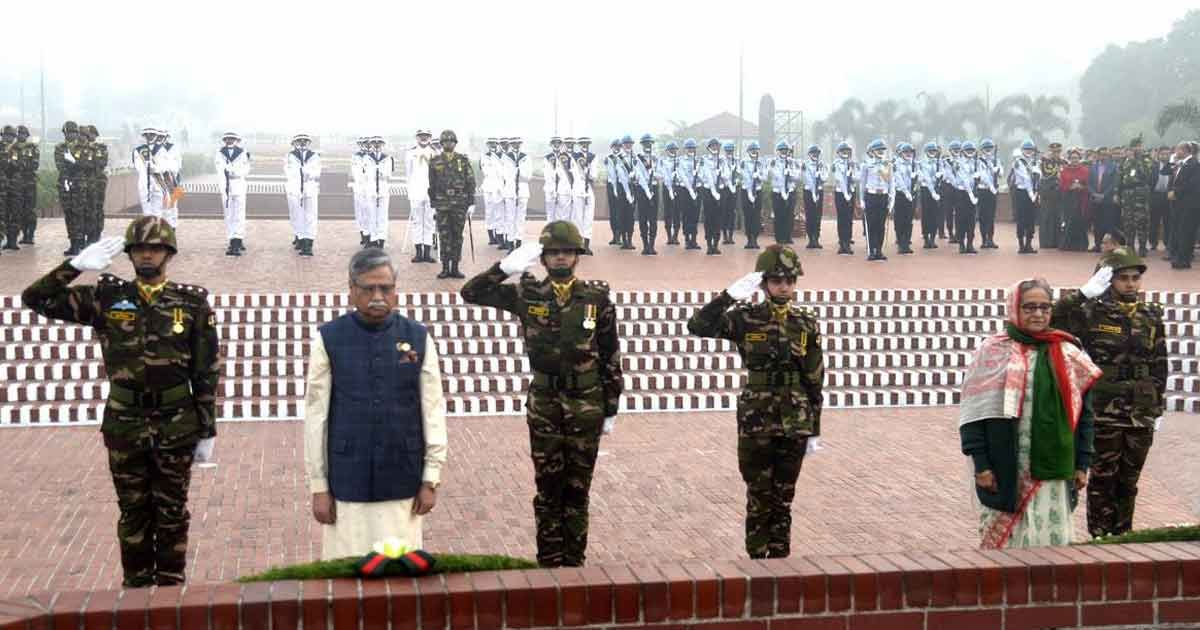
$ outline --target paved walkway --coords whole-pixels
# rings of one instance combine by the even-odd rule
[[[803,554],[976,548],[978,543],[965,457],[959,454],[955,409],[937,409],[833,412],[824,421],[828,450],[806,460],[794,508],[793,552]],[[590,563],[631,562],[661,559],[742,557],[743,486],[737,473],[732,413],[625,415],[604,443],[593,491]],[[116,504],[99,435],[94,428],[0,430],[5,456],[0,468],[0,584],[0,598],[53,589],[105,589],[120,585],[119,555],[115,541]],[[196,470],[191,491],[192,532],[188,556],[191,581],[222,582],[276,565],[311,560],[319,555],[319,530],[311,516],[302,464],[301,423],[222,423],[216,451],[217,467]],[[426,547],[435,551],[493,552],[533,557],[532,478],[526,429],[521,418],[452,418],[449,426],[451,458],[437,509],[426,522]],[[1196,501],[1200,494],[1200,461],[1193,456],[1200,428],[1189,416],[1171,415],[1158,435],[1141,486],[1136,525],[1143,527],[1196,520]],[[1076,512],[1077,535],[1083,531],[1083,505]]]
[[[857,236],[856,257],[836,256],[835,224],[826,220],[823,230],[826,249],[818,251],[799,249],[806,274],[801,280],[801,288],[924,288],[1007,287],[1019,279],[1035,275],[1047,277],[1054,286],[1078,286],[1087,280],[1097,258],[1096,254],[1047,251],[1034,255],[1017,255],[1013,225],[997,226],[999,250],[982,250],[978,256],[958,256],[955,247],[941,240],[939,249],[908,256],[895,255],[890,235],[886,251],[891,260],[881,263],[867,263],[863,237]],[[171,265],[170,276],[177,281],[202,285],[214,292],[274,292],[345,291],[346,266],[360,239],[352,221],[321,221],[313,258],[298,258],[290,249],[291,234],[286,221],[256,221],[249,224],[246,241],[250,253],[238,259],[222,255],[227,244],[222,221],[193,219],[180,222],[180,255]],[[657,257],[645,257],[637,251],[623,251],[607,246],[610,234],[606,220],[595,225],[595,257],[584,258],[579,271],[582,277],[606,279],[616,290],[721,289],[752,269],[757,252],[743,249],[744,237],[738,236],[739,245],[723,246],[720,257],[666,245],[661,227]],[[37,246],[0,255],[0,294],[17,294],[35,278],[61,262],[66,243],[62,219],[49,219],[39,227]],[[401,291],[456,291],[463,282],[435,280],[440,265],[409,263],[412,253],[397,253],[408,224],[393,222],[392,251],[400,265]],[[1200,270],[1173,271],[1157,251],[1148,261],[1150,268],[1144,283],[1145,289],[1200,290]],[[498,250],[489,247],[480,216],[475,223],[476,262],[471,264],[469,251],[464,250],[464,273],[470,276],[502,258]],[[122,234],[127,221],[109,217],[107,234]],[[128,261],[116,260],[111,271],[126,278],[132,276]],[[531,236],[539,231],[543,223],[534,221],[526,228]]]

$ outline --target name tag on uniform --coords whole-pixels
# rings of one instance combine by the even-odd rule
[[[137,319],[137,315],[136,312],[126,311],[109,311],[106,315],[108,319],[116,321],[133,321]]]
[[[1108,325],[1102,324],[1098,324],[1095,330],[1099,332],[1109,333],[1114,334],[1123,334],[1123,329],[1119,326]]]
[[[762,342],[767,341],[768,335],[765,333],[758,332],[760,333],[747,333],[744,338],[744,341],[748,343],[755,342]]]
[[[528,310],[528,314],[538,317],[548,317],[550,313],[550,308],[546,305],[529,305]]]

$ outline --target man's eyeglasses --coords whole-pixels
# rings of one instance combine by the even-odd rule
[[[1048,313],[1052,311],[1053,306],[1049,303],[1027,303],[1021,305],[1021,310],[1025,313],[1031,314],[1037,312],[1043,312]]]
[[[355,281],[354,286],[360,290],[370,294],[380,292],[386,295],[389,295],[395,292],[396,286],[394,283],[390,284],[361,284]]]

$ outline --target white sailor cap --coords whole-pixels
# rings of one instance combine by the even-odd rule
[[[419,128],[416,132],[416,136],[426,135],[431,136],[433,135],[428,128]]]
[[[357,139],[357,143],[361,144],[369,142],[370,138],[369,136],[361,136]]]
[[[374,143],[379,143],[386,144],[386,142],[382,136],[378,135],[374,135],[369,138],[369,142]]]
[[[521,143],[522,139],[518,136],[514,136],[514,137],[509,138],[509,143]]]
[[[243,138],[237,133],[233,131],[227,131],[221,135],[222,140],[232,138],[239,141]]]
[[[573,137],[568,136],[563,139],[564,143],[575,143],[577,140]]]
[[[145,126],[141,131],[141,135],[158,135],[159,131],[155,127],[151,126]]]
[[[578,143],[588,143],[590,144],[592,142],[590,137],[585,136],[581,136],[575,141]]]
[[[486,143],[491,144],[497,143],[498,139],[495,137],[489,137],[486,139]]]
[[[311,137],[307,134],[301,133],[293,136],[291,142],[294,143],[300,141],[311,141]]]

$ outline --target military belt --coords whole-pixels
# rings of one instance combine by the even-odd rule
[[[569,391],[586,389],[599,383],[599,374],[595,371],[582,373],[562,375],[555,375],[534,371],[533,376],[533,385],[540,388]]]
[[[181,402],[190,399],[192,395],[189,383],[184,383],[162,390],[134,390],[113,384],[110,388],[109,399],[128,406],[149,410]]]
[[[1110,365],[1100,365],[1106,379],[1119,381],[1136,380],[1147,378],[1150,376],[1150,366],[1145,364],[1129,365]]]
[[[799,371],[765,371],[751,370],[748,374],[748,385],[753,386],[773,386],[777,387],[792,386],[798,385],[802,383],[804,379],[804,374]]]

